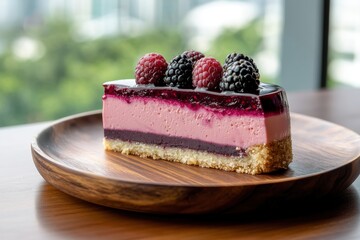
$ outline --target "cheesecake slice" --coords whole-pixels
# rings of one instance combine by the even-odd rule
[[[131,154],[146,158],[161,159],[180,163],[241,173],[255,174],[268,173],[280,169],[286,169],[292,160],[292,153],[289,108],[284,89],[276,85],[263,83],[259,84],[257,93],[243,93],[224,91],[209,91],[201,89],[185,89],[167,86],[160,86],[136,84],[135,80],[118,80],[104,83],[103,110],[104,145],[106,150],[116,151],[125,154]]]

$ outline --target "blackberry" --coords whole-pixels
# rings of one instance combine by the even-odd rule
[[[233,62],[232,64],[227,66],[226,70],[225,70],[221,81],[219,85],[221,91],[233,91],[241,93],[253,93],[258,94],[259,92],[258,88],[260,83],[259,79],[259,75],[251,62],[242,58],[241,60]]]
[[[206,56],[202,53],[197,51],[191,50],[189,50],[182,53],[182,55],[186,56],[191,62],[192,60],[193,67],[197,61],[202,58]]]
[[[193,71],[192,62],[184,55],[178,55],[170,62],[165,73],[164,81],[166,85],[171,87],[188,88],[192,88],[192,69]]]
[[[259,71],[255,63],[252,58],[249,57],[243,54],[239,53],[230,53],[225,60],[225,63],[223,67],[223,70],[226,71],[227,67],[231,65],[233,63],[241,60],[245,60],[250,62],[253,66],[253,67],[258,74],[259,74]]]

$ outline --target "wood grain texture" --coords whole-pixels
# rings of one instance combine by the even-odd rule
[[[95,112],[68,118],[56,123],[42,132],[32,146],[33,159],[39,172],[50,184],[64,192],[87,201],[115,208],[133,211],[168,214],[177,213],[241,213],[261,208],[278,207],[292,201],[306,198],[317,199],[325,195],[342,191],[356,179],[360,172],[360,137],[356,133],[337,125],[317,119],[296,114],[292,114],[292,132],[294,152],[294,160],[288,171],[282,171],[271,174],[255,176],[202,168],[169,162],[128,156],[103,150],[101,113]]]

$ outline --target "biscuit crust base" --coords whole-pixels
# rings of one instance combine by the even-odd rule
[[[243,156],[228,156],[185,148],[169,147],[164,147],[156,145],[137,142],[131,142],[113,139],[104,138],[104,149],[118,152],[129,155],[135,155],[144,158],[160,159],[175,162],[209,168],[213,168],[228,171],[234,171],[240,173],[252,174],[253,175],[271,172],[280,169],[287,169],[292,159],[292,147],[291,138],[290,136],[280,140],[274,141],[270,143],[252,146],[246,149],[246,154]]]

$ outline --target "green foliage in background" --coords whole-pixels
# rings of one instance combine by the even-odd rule
[[[72,114],[101,108],[101,97],[103,93],[102,83],[106,81],[128,78],[133,78],[135,65],[138,59],[143,55],[150,52],[159,52],[169,61],[175,56],[186,49],[186,43],[178,31],[166,30],[154,30],[135,37],[117,36],[88,41],[77,40],[74,36],[74,32],[71,24],[67,22],[54,20],[26,31],[20,28],[6,34],[7,38],[5,46],[5,51],[0,57],[0,126],[55,119]],[[261,44],[260,36],[253,25],[241,30],[227,30],[213,42],[213,46],[206,55],[210,55],[222,62],[228,53],[238,51],[253,55],[258,51]],[[44,48],[44,56],[37,60],[21,60],[14,55],[10,44],[20,36],[27,36],[40,41]]]
[[[224,29],[221,35],[220,35],[212,42],[211,47],[206,54],[213,56],[221,62],[223,62],[228,54],[233,52],[237,52],[242,53],[249,56],[255,56],[261,49],[262,38],[261,37],[261,24],[260,20],[255,20],[240,30],[233,28]]]

